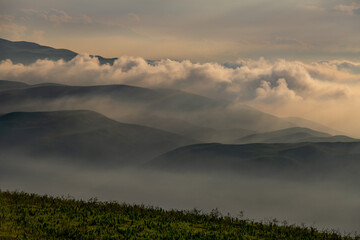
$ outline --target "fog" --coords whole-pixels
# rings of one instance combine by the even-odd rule
[[[195,208],[207,213],[216,208],[223,214],[236,217],[243,212],[246,219],[268,222],[276,219],[282,222],[350,233],[360,230],[360,72],[360,0],[333,1],[323,0],[301,2],[256,0],[138,1],[81,1],[0,0],[0,36],[12,40],[30,41],[56,47],[52,50],[30,43],[11,43],[3,39],[0,66],[0,80],[17,81],[27,84],[0,81],[0,190],[18,191],[87,200],[94,197],[100,200],[157,206],[166,209],[191,210]],[[114,58],[112,64],[101,64],[96,55]],[[283,133],[269,133],[270,139],[251,135],[282,129]],[[311,130],[346,136],[324,136]],[[57,113],[35,113],[35,111],[61,111]],[[253,136],[259,142],[247,146]],[[65,110],[96,110],[71,112]],[[46,57],[61,60],[37,59]],[[68,52],[65,48],[78,52]]]
[[[98,169],[70,164],[52,159],[32,159],[21,156],[12,156],[1,154],[0,185],[1,190],[21,191],[58,196],[71,196],[77,199],[84,199],[97,198],[103,201],[114,201],[155,206],[167,209],[176,209],[189,210],[196,208],[206,213],[217,207],[223,214],[229,213],[233,216],[238,216],[242,210],[245,218],[261,221],[268,221],[275,218],[281,221],[286,221],[290,224],[313,226],[322,229],[332,229],[349,232],[359,231],[360,217],[360,191],[355,182],[347,182],[332,179],[314,180],[286,180],[278,178],[256,178],[244,175],[213,173],[169,173],[130,168],[126,169]]]
[[[276,117],[296,116],[314,120],[344,132],[351,136],[360,136],[359,119],[360,113],[353,110],[360,107],[359,63],[339,60],[311,63],[281,60],[269,61],[264,59],[254,60],[241,60],[225,65],[214,63],[201,64],[184,61],[162,60],[149,65],[143,58],[122,57],[112,65],[100,65],[97,60],[86,55],[80,55],[69,62],[42,60],[27,66],[6,61],[0,62],[0,79],[19,81],[31,84],[51,82],[71,85],[126,84],[154,89],[160,93],[167,94],[147,101],[147,92],[143,95],[130,91],[121,98],[116,91],[112,96],[108,91],[92,93],[79,91],[79,95],[59,94],[59,98],[48,97],[47,89],[27,95],[15,94],[14,100],[9,100],[13,95],[2,95],[5,99],[1,104],[1,112],[91,109],[121,122],[134,123],[155,127],[199,140],[216,139],[228,129],[228,134],[223,141],[233,140],[252,131],[267,131],[294,126],[291,122]],[[58,196],[72,196],[78,199],[87,199],[95,197],[101,200],[150,205],[170,209],[174,208],[189,210],[197,208],[207,212],[217,207],[223,214],[237,215],[244,210],[246,218],[262,221],[267,221],[275,218],[293,224],[304,224],[322,229],[334,229],[349,232],[360,230],[360,191],[358,187],[357,166],[343,167],[340,172],[321,174],[327,169],[314,170],[316,177],[309,178],[308,173],[295,178],[287,177],[293,173],[277,175],[276,171],[266,176],[235,173],[196,171],[179,173],[131,168],[98,168],[76,164],[68,159],[31,158],[25,155],[5,155],[4,151],[0,155],[0,190],[16,190]],[[159,88],[168,88],[187,91],[207,98],[182,93],[178,96],[168,89]],[[202,135],[213,131],[215,137]],[[245,105],[256,107],[266,113],[260,112]]]
[[[40,60],[30,65],[14,64],[9,60],[0,62],[0,79],[19,81],[33,84],[37,83],[52,82],[73,85],[124,84],[149,88],[170,88],[228,101],[234,106],[246,104],[271,114],[282,117],[302,117],[323,124],[352,136],[360,136],[360,128],[358,124],[360,113],[352,110],[360,107],[360,87],[359,62],[343,60],[320,61],[311,63],[307,62],[283,60],[268,60],[261,58],[257,60],[246,60],[242,59],[223,65],[214,62],[202,63],[193,63],[189,61],[177,61],[166,59],[149,64],[144,58],[122,56],[112,65],[100,65],[97,59],[86,55],[79,55],[69,62],[61,61]]]
[[[5,96],[5,101],[0,103],[3,113],[19,111],[43,111],[74,110],[85,109],[95,111],[120,122],[138,124],[161,129],[197,139],[197,131],[201,131],[203,135],[211,135],[214,130],[232,130],[232,132],[223,133],[225,142],[231,141],[245,135],[252,133],[250,130],[255,131],[269,131],[288,127],[292,127],[296,125],[286,120],[280,119],[268,114],[266,114],[242,104],[233,104],[222,100],[205,98],[197,95],[188,94],[183,92],[177,92],[173,93],[173,90],[165,89],[156,90],[152,92],[154,95],[159,94],[156,98],[148,100],[145,95],[140,91],[133,91],[121,90],[115,94],[109,90],[99,94],[89,93],[82,96],[80,93],[71,97],[66,97],[65,93],[58,97],[47,97],[47,93],[48,89],[42,89],[34,94],[23,94],[10,100],[6,98],[6,94],[0,95],[0,97]],[[220,141],[221,137],[211,139],[205,137],[197,140],[212,141]],[[246,130],[241,132],[235,130],[236,128]],[[318,130],[327,132],[327,129],[320,129]],[[120,97],[122,93],[126,96],[122,98]]]

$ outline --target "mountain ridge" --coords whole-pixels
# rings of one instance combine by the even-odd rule
[[[110,85],[76,86],[52,83],[18,86],[1,90],[2,85],[0,80],[0,104],[2,112],[25,111],[43,111],[67,109],[90,109],[109,116],[114,119],[123,122],[127,122],[161,129],[194,138],[200,141],[210,142],[233,143],[235,139],[254,133],[270,131],[297,126],[295,124],[245,105],[239,106],[235,109],[229,108],[226,102],[178,90],[168,89],[154,89],[123,85]],[[114,106],[109,110],[109,106]]]
[[[234,143],[240,144],[257,143],[287,143],[308,142],[343,142],[358,141],[357,139],[351,138],[346,136],[340,135],[333,136],[327,133],[316,131],[312,129],[299,127],[291,127],[293,128],[288,128],[275,131],[266,132],[262,133],[257,133],[246,136],[235,140]]]
[[[347,172],[350,168],[352,173],[356,172],[360,170],[360,142],[332,143],[322,142],[324,143],[275,143],[229,144],[207,143],[197,144],[181,147],[163,154],[144,164],[144,168],[163,170],[175,172],[234,172],[238,174],[273,176],[294,176],[299,173],[301,177],[308,176],[312,176],[335,175],[341,172]]]
[[[109,166],[133,165],[180,146],[184,146],[197,141],[188,138],[161,130],[132,124],[120,123],[95,112],[86,110],[74,110],[72,111],[32,112],[16,112],[10,113],[0,116],[0,130],[2,133],[0,137],[0,147],[4,152],[7,151],[18,153],[23,152],[31,156],[62,158],[80,162],[84,161],[90,164]]]
[[[67,49],[58,49],[47,46],[44,46],[37,43],[24,41],[12,41],[0,38],[0,61],[4,60],[9,59],[14,63],[21,63],[27,65],[35,62],[39,59],[47,59],[56,61],[62,59],[65,61],[69,61],[79,54],[75,52]],[[112,65],[117,58],[105,58],[101,56],[92,55],[90,56],[95,57],[99,60],[100,64],[110,64]]]

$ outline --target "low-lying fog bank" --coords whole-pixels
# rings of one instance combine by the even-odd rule
[[[189,173],[179,174],[154,171],[130,169],[122,169],[102,170],[87,168],[50,161],[2,155],[0,159],[0,189],[5,190],[15,190],[59,196],[72,196],[76,198],[87,199],[95,197],[101,200],[141,204],[157,206],[167,209],[191,209],[196,208],[207,212],[217,207],[223,214],[237,215],[243,210],[246,218],[257,220],[271,220],[275,218],[281,221],[285,220],[290,224],[300,224],[304,223],[308,226],[314,226],[320,229],[334,229],[349,232],[359,231],[360,219],[360,189],[349,181],[341,182],[333,180],[299,181],[291,181],[222,174]]]

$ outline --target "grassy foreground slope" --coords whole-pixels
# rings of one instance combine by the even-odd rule
[[[162,209],[135,205],[118,204],[113,202],[83,201],[45,196],[39,196],[34,194],[5,192],[0,191],[0,239],[122,239],[357,239],[349,237],[342,237],[336,233],[322,232],[315,229],[295,226],[281,226],[274,223],[257,223],[252,221],[220,216],[217,211],[207,214],[201,214],[197,211],[166,211]]]

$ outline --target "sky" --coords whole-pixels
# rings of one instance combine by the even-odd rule
[[[179,89],[206,96],[227,99],[234,104],[247,104],[265,112],[282,117],[302,117],[339,130],[350,136],[360,137],[360,110],[360,78],[360,0],[280,0],[276,1],[264,0],[190,0],[175,1],[169,0],[61,0],[0,0],[0,37],[12,40],[32,41],[44,45],[76,51],[81,54],[69,62],[43,60],[26,67],[7,61],[0,63],[0,78],[33,83],[48,82],[52,81],[76,85],[99,84],[126,84],[150,88],[163,87]],[[106,57],[120,57],[113,66],[101,65],[87,54],[94,54]],[[160,60],[153,65],[148,64],[144,59]]]
[[[129,56],[136,56],[152,59],[170,58],[180,60],[188,59],[192,61],[201,62],[213,61],[220,62],[235,60],[239,58],[278,58],[312,60],[333,59],[338,58],[359,59],[360,47],[360,33],[359,29],[360,15],[360,0],[314,0],[310,1],[280,0],[276,1],[264,0],[222,0],[184,0],[180,1],[166,0],[70,0],[0,0],[0,36],[7,39],[33,41],[54,47],[71,49],[80,53],[98,54],[106,57]]]

